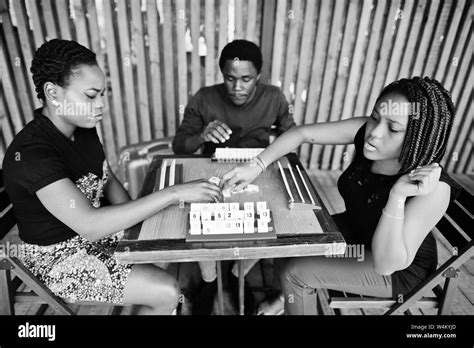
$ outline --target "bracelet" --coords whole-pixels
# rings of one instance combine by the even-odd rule
[[[265,167],[262,161],[257,157],[256,157],[253,159],[256,164],[260,167],[262,174],[265,171]]]
[[[382,213],[389,217],[397,219],[403,219],[404,217],[404,215],[401,216],[397,216],[389,214],[387,212],[386,213],[384,209],[382,209]]]
[[[259,165],[262,170],[262,174],[266,169],[266,167],[264,163],[259,156],[257,156],[252,159]]]
[[[264,170],[260,162],[259,162],[253,158],[250,162],[250,166],[253,167],[257,166],[261,169],[261,173],[259,174],[263,173]]]

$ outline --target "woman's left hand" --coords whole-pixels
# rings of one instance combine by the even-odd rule
[[[441,172],[441,168],[438,163],[432,163],[432,164],[414,169],[408,174],[401,176],[393,186],[392,191],[397,194],[407,197],[412,196],[426,195],[434,190],[439,180]]]

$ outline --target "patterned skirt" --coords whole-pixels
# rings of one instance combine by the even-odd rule
[[[119,264],[114,255],[114,251],[123,232],[121,232],[95,242],[91,242],[78,235],[65,241],[55,244],[44,246],[26,243],[22,243],[22,251],[19,256],[25,266],[49,288],[54,294],[71,302],[80,301],[88,301],[105,302],[117,304],[123,304],[123,296],[125,284],[131,271],[132,264]]]

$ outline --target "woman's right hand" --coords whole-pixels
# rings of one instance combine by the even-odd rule
[[[172,191],[177,199],[178,202],[181,201],[188,203],[204,203],[223,202],[223,196],[221,191],[219,187],[215,184],[204,179],[197,180],[181,184],[169,187]]]
[[[255,180],[261,173],[262,171],[260,167],[254,163],[249,164],[237,167],[228,172],[222,177],[221,186],[223,190],[230,189],[234,191],[238,191],[245,188],[249,184]]]

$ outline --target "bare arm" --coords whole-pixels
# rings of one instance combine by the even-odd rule
[[[450,187],[446,183],[438,181],[440,168],[425,172],[427,183],[419,185],[414,184],[402,177],[404,188],[400,189],[394,185],[392,189],[388,200],[375,231],[372,241],[372,251],[374,258],[375,271],[380,274],[389,275],[396,271],[405,269],[411,264],[421,244],[427,235],[438,222],[446,211],[449,203]],[[406,197],[417,195],[407,203]],[[413,193],[406,195],[410,189]]]
[[[300,126],[292,128],[279,137],[263,152],[259,156],[267,166],[279,158],[292,151],[304,143],[319,144],[348,144],[353,143],[354,138],[357,131],[368,119],[368,117],[358,117],[334,122],[318,123]]]
[[[105,196],[111,204],[117,204],[127,202],[131,200],[129,193],[125,189],[122,184],[117,178],[112,171],[109,171],[109,175],[106,186],[105,191]]]
[[[368,117],[358,117],[335,122],[319,123],[294,127],[281,135],[258,156],[263,162],[267,166],[283,156],[289,153],[304,143],[319,144],[348,144],[353,143],[355,135],[360,128],[368,119]],[[225,189],[236,185],[235,190],[239,190],[254,180],[261,172],[258,166],[247,165],[235,168],[223,176],[223,188]]]
[[[106,236],[132,226],[156,213],[164,208],[181,200],[188,202],[214,202],[222,199],[221,192],[216,185],[205,180],[200,180],[185,184],[169,187],[136,200],[100,208],[94,208],[86,197],[74,184],[70,179],[61,179],[40,189],[36,193],[41,202],[49,212],[74,231],[90,241],[96,241]]]

